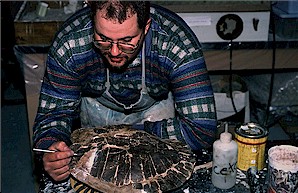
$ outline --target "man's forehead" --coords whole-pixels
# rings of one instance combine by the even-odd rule
[[[141,30],[138,25],[136,16],[134,15],[121,23],[120,24],[118,20],[112,19],[108,19],[103,16],[100,12],[98,12],[96,17],[95,24],[95,33],[98,35],[105,35],[103,36],[108,37],[111,39],[120,39],[124,37],[134,37],[140,34]]]
[[[122,23],[126,20],[136,15],[136,11],[135,13],[131,8],[128,8],[124,13],[123,11],[125,10],[120,10],[119,7],[113,7],[113,10],[108,9],[110,8],[105,8],[98,10],[97,11],[96,15],[98,15],[103,18],[111,21],[116,22],[121,24]]]

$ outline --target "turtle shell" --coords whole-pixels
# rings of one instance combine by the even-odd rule
[[[144,131],[132,129],[130,126],[121,125],[119,126],[109,126],[101,128],[85,128],[74,131],[71,138],[73,143],[71,149],[79,155],[73,157],[70,165],[71,169],[71,184],[73,189],[77,190],[83,187],[88,187],[99,192],[107,192],[111,193],[126,192],[134,193],[141,192],[166,192],[177,188],[183,185],[191,176],[195,163],[195,156],[186,145],[177,140],[161,139]]]

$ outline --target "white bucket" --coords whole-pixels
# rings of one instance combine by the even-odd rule
[[[280,193],[278,192],[287,193],[298,193],[298,185],[297,187],[298,181],[298,147],[287,145],[281,145],[279,146],[275,146],[269,149],[268,153],[269,159],[269,193]]]

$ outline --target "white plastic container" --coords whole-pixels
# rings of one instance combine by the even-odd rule
[[[48,4],[44,2],[39,2],[37,8],[36,13],[37,11],[37,15],[41,17],[45,17],[47,12],[48,6]]]
[[[233,140],[232,139],[232,135],[228,131],[228,125],[226,122],[225,127],[225,132],[224,132],[220,134],[220,139],[216,140],[213,145],[213,153],[212,174],[211,179],[214,186],[221,189],[227,189],[231,188],[235,185],[236,181],[237,167],[237,162],[238,148],[237,143]]]

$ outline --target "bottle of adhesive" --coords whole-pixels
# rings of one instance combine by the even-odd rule
[[[232,139],[232,134],[228,132],[228,125],[229,124],[225,123],[225,132],[221,133],[220,135],[220,139],[215,141],[213,145],[213,153],[212,174],[211,179],[214,186],[221,189],[227,189],[231,188],[236,184],[237,163],[238,147],[236,142]]]

